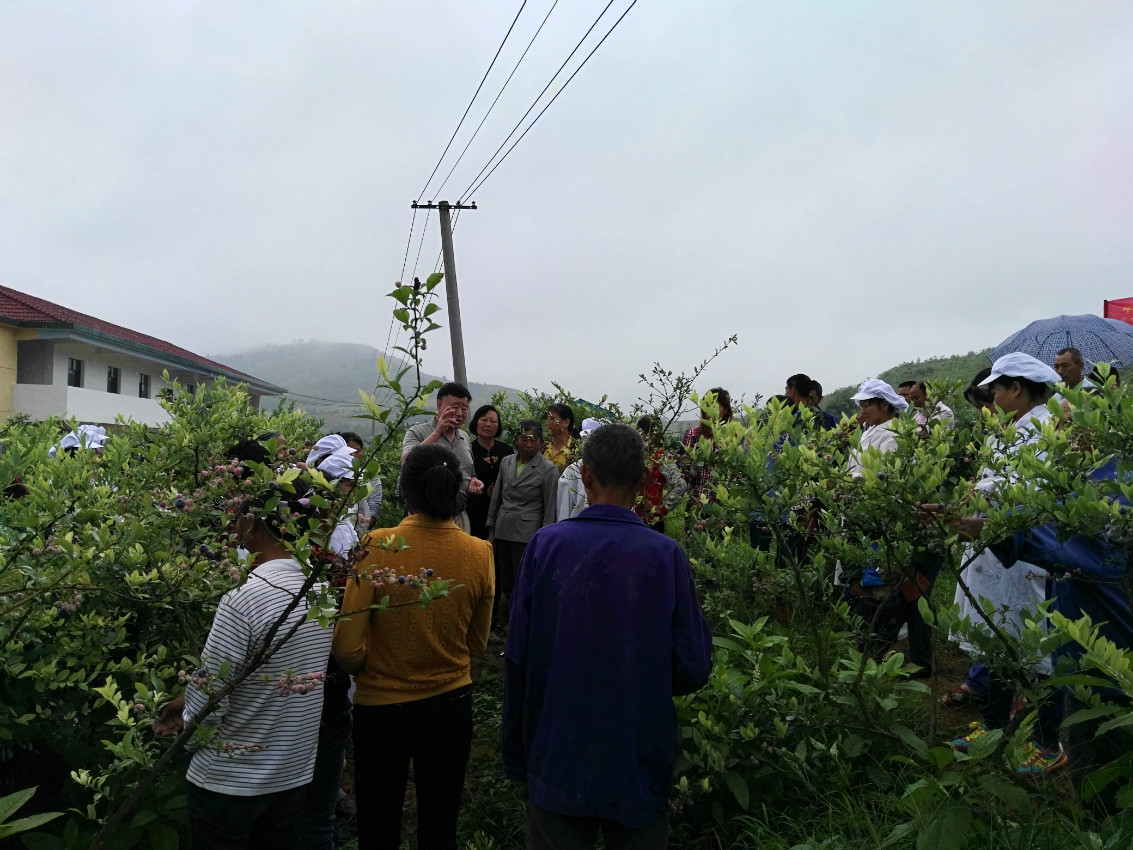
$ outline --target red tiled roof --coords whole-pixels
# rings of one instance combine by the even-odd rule
[[[6,319],[24,326],[61,327],[73,327],[92,330],[137,345],[203,366],[211,371],[221,373],[265,387],[280,389],[267,382],[154,337],[147,335],[0,285],[0,320]]]

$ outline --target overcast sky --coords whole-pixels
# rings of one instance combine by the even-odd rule
[[[1103,299],[1133,296],[1133,2],[792,2],[640,0],[543,118],[473,198],[480,209],[461,215],[455,238],[467,359],[472,380],[547,389],[553,379],[583,397],[634,401],[638,375],[657,359],[673,370],[689,369],[733,333],[740,339],[704,376],[702,389],[721,383],[738,395],[781,393],[785,376],[803,370],[833,389],[904,361],[989,347],[1037,317],[1101,311]],[[54,2],[6,0],[0,6],[0,283],[212,355],[303,338],[387,345],[391,302],[385,295],[400,276],[415,200],[521,4],[518,0],[395,2]],[[421,198],[456,201],[597,16],[606,0],[561,0],[444,191]],[[439,184],[554,0],[529,0],[433,187]],[[444,316],[424,363],[431,372],[452,374]],[[431,273],[440,251],[435,213],[426,229],[417,275]],[[571,69],[631,1],[615,0]],[[419,214],[406,277],[412,270],[424,214]]]

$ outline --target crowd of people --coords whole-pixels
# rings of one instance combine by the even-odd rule
[[[307,617],[303,566],[288,553],[297,531],[286,518],[317,521],[315,469],[337,494],[355,488],[362,441],[355,433],[329,434],[312,446],[292,490],[272,488],[243,502],[234,529],[253,566],[246,581],[221,598],[198,672],[183,695],[169,703],[154,726],[159,734],[171,734],[205,711],[217,743],[195,749],[188,772],[190,841],[193,848],[262,847],[331,848],[347,740],[353,739],[359,848],[399,848],[408,778],[414,780],[419,848],[453,848],[473,733],[471,659],[492,644],[505,660],[502,751],[506,773],[526,787],[528,847],[584,847],[603,834],[608,846],[665,847],[668,831],[667,808],[677,732],[671,698],[704,685],[711,666],[711,634],[698,605],[691,568],[681,546],[656,530],[688,486],[647,419],[638,428],[588,419],[577,429],[570,405],[551,405],[544,421],[523,418],[504,443],[498,409],[485,404],[467,420],[471,394],[460,384],[447,384],[438,391],[436,416],[405,431],[398,488],[407,515],[392,528],[372,528],[380,509],[380,483],[373,483],[326,535],[333,570],[317,579],[343,585],[340,614],[332,633]],[[248,468],[274,465],[275,433],[235,445],[229,454]],[[260,666],[214,706],[212,698],[228,675],[253,663]],[[435,602],[421,606],[420,593],[435,577],[451,584]],[[274,635],[288,635],[267,653]]]
[[[698,602],[689,560],[680,545],[664,533],[667,513],[688,494],[711,499],[713,431],[734,418],[730,394],[719,386],[706,393],[701,421],[683,435],[684,456],[670,454],[650,416],[632,426],[587,419],[577,427],[570,405],[552,404],[542,421],[525,417],[503,441],[500,411],[486,404],[469,416],[471,393],[458,383],[439,388],[434,418],[405,431],[398,490],[407,514],[396,527],[374,528],[383,495],[376,480],[328,535],[338,569],[316,579],[342,584],[341,612],[332,633],[307,616],[304,593],[311,581],[287,548],[294,534],[288,519],[320,517],[310,470],[320,471],[337,493],[354,489],[363,442],[353,433],[329,435],[312,447],[293,493],[272,489],[245,501],[234,530],[254,565],[246,581],[223,596],[205,646],[201,674],[162,714],[154,729],[170,734],[207,709],[219,745],[197,748],[188,771],[191,842],[194,848],[285,847],[330,848],[347,741],[353,737],[359,847],[399,848],[408,779],[414,777],[419,848],[453,848],[473,734],[471,659],[493,646],[505,662],[501,750],[505,773],[524,787],[528,848],[591,848],[601,832],[607,847],[665,847],[677,731],[671,698],[700,689],[710,675],[712,637]],[[1015,634],[1042,603],[1052,602],[1068,615],[1105,612],[1105,634],[1133,648],[1133,618],[1122,596],[1080,585],[1081,575],[1109,569],[1096,541],[1059,538],[1055,530],[1037,529],[965,558],[967,593],[957,590],[957,602]],[[1011,415],[1027,441],[1037,439],[1054,385],[1081,386],[1072,349],[1064,372],[1022,354],[1006,355],[973,379],[964,398]],[[877,617],[869,602],[892,595],[884,569],[870,568],[845,584],[845,594],[875,631],[865,642],[880,654],[907,625],[913,675],[932,674],[931,630],[921,619],[915,596],[929,594],[948,553],[928,549],[916,555],[917,588],[896,617]],[[922,426],[951,428],[956,415],[917,380],[893,386],[871,378],[855,394],[861,435],[846,472],[863,475],[863,455],[896,449],[895,420],[910,415]],[[962,751],[987,731],[1006,727],[1014,701],[1014,681],[1002,671],[974,665],[965,684],[944,698],[947,705],[983,699],[983,720],[951,744]],[[1034,741],[1018,771],[1039,776],[1063,767],[1069,758],[1060,741],[1062,693],[1054,690],[1039,708]],[[809,409],[816,428],[834,428],[836,419],[822,409],[822,386],[803,373],[789,377],[779,403]],[[230,456],[246,464],[274,464],[270,434],[234,446]],[[209,683],[252,663],[258,670],[216,704]],[[436,578],[452,583],[431,605],[418,604],[420,591]],[[100,446],[106,434],[82,432],[61,450]],[[978,537],[980,518],[949,518],[959,531]],[[752,520],[752,545],[768,545],[765,519]],[[1003,482],[987,472],[979,483],[990,494]],[[278,633],[288,636],[265,657],[265,648]],[[981,614],[972,603],[982,597],[994,606]],[[1051,675],[1048,658],[1033,673]],[[927,504],[925,522],[940,519]]]

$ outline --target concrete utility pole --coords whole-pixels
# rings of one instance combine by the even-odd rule
[[[411,205],[411,209],[435,209],[439,210],[447,301],[449,315],[450,333],[453,362],[454,381],[467,386],[468,382],[464,351],[456,271],[451,226],[450,211],[454,209],[459,210],[477,210],[476,204],[467,205],[451,204],[446,201],[437,203],[419,204],[415,201]]]

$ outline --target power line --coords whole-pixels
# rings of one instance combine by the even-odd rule
[[[508,143],[528,116],[557,78],[597,25],[613,3],[613,0],[609,0],[598,16],[539,94],[521,117],[512,130],[483,167],[466,190],[458,197],[458,203],[462,202],[472,188],[488,168],[499,153]]]
[[[442,183],[435,190],[434,195],[439,196],[481,129],[510,82],[552,13],[560,0],[555,0],[510,73],[484,115]]]
[[[495,63],[508,39],[526,4],[527,0],[523,0],[522,4],[490,64],[460,120],[449,141],[433,169],[425,185],[418,196],[419,200],[423,197],[453,142]]]
[[[379,404],[383,405],[387,404],[391,401],[395,394],[392,388],[387,385],[383,388],[379,394],[380,398],[375,397]],[[443,248],[438,253],[434,268],[434,274],[440,271],[443,253]],[[461,211],[458,209],[453,219],[452,228],[452,232],[455,234]],[[418,255],[419,260],[421,248],[419,244]],[[415,261],[414,276],[416,272],[416,263]]]
[[[415,227],[415,222],[417,211],[415,207],[412,214],[411,225],[403,260],[403,264],[399,278],[399,283],[404,283],[404,276]],[[382,352],[383,356],[388,352],[396,321],[391,315],[390,327],[387,333],[387,338],[385,346]],[[377,390],[377,382],[375,385],[375,393]]]
[[[349,401],[325,398],[291,391],[287,391],[283,397],[291,397],[302,402],[317,403],[321,402],[325,405],[336,405],[361,406],[361,400],[353,401]]]
[[[570,83],[636,4],[637,0],[633,0],[622,14],[561,87],[520,136],[482,179],[473,187],[461,194],[458,203],[480,188],[522,140]]]
[[[424,225],[420,234],[419,243],[413,268],[410,276],[411,280],[416,279],[417,272],[424,240],[431,217],[431,211],[427,211]],[[383,396],[382,400],[375,399],[380,404],[386,404],[394,397],[394,390],[388,386],[379,395]],[[402,328],[395,320],[396,332],[393,337],[393,346],[396,347],[400,339]],[[387,342],[387,349],[383,354],[388,357],[394,356]],[[405,283],[404,273],[403,269],[402,283]]]
[[[413,235],[417,211],[414,207],[412,215],[410,231],[403,259],[403,264],[399,279],[400,282],[404,282],[404,275]]]

